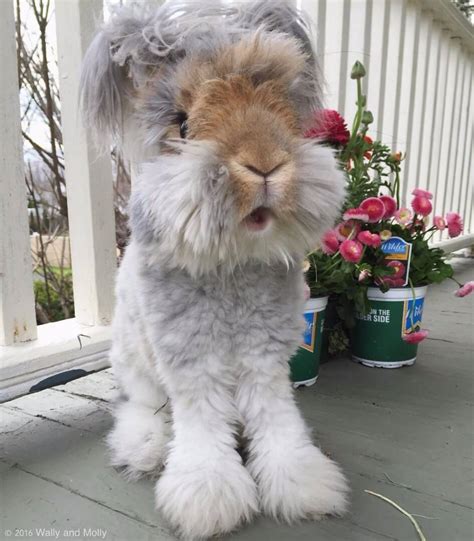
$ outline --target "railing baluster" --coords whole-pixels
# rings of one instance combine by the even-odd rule
[[[408,2],[404,19],[405,33],[404,45],[402,53],[402,67],[399,73],[399,107],[398,122],[395,126],[394,133],[394,150],[406,152],[406,159],[402,169],[402,199],[405,203],[414,186],[415,178],[409,176],[409,163],[413,156],[411,149],[417,88],[417,83],[423,83],[417,77],[418,69],[424,71],[424,65],[419,66],[420,57],[418,53],[419,49],[421,14],[418,6]]]
[[[2,81],[0,85],[0,198],[0,346],[36,339],[36,323],[33,286],[32,262],[30,246],[26,190],[24,172],[22,141],[21,136],[19,94],[13,1],[0,1],[0,64],[2,68]]]
[[[379,123],[378,128],[382,135],[382,140],[394,150],[397,146],[396,136],[397,132],[400,100],[400,91],[403,57],[403,50],[405,39],[405,20],[406,4],[405,0],[391,0],[390,5],[390,13],[387,48],[386,55],[383,60],[385,73],[384,90],[384,106],[379,111]]]
[[[95,30],[97,21],[102,19],[102,0],[57,0],[56,4],[58,60],[62,109],[62,119],[65,156],[69,222],[73,271],[75,314],[79,322],[86,325],[109,324],[113,309],[113,288],[116,263],[115,224],[113,206],[113,189],[110,156],[98,156],[90,136],[81,125],[78,109],[78,90],[82,58]]]
[[[415,90],[413,98],[413,114],[407,142],[404,178],[407,184],[404,188],[404,200],[414,187],[427,184],[427,179],[420,179],[419,171],[421,162],[423,158],[423,147],[426,153],[425,132],[425,125],[432,116],[426,113],[431,110],[429,105],[434,99],[433,87],[430,83],[430,67],[436,55],[436,50],[432,50],[431,44],[432,24],[433,26],[432,11],[422,11],[420,15],[420,23],[418,44],[416,77]],[[408,188],[408,183],[411,189]]]
[[[456,71],[454,83],[453,109],[451,116],[449,130],[445,130],[445,138],[447,138],[445,149],[447,157],[446,175],[441,180],[444,186],[440,208],[443,215],[452,208],[452,203],[460,187],[461,178],[457,179],[455,176],[456,164],[456,159],[458,144],[459,128],[461,124],[461,106],[463,97],[464,81],[464,63],[463,52],[459,38],[453,38],[452,45],[456,59]]]
[[[341,80],[341,63],[344,52],[343,47],[343,37],[342,33],[344,14],[344,0],[329,0],[328,7],[331,16],[327,16],[325,22],[325,40],[324,63],[324,74],[327,84],[327,90],[326,103],[328,108],[333,109],[337,109],[344,116],[344,112],[340,106],[341,86],[345,88],[346,80],[348,74],[344,77],[344,81]]]
[[[345,92],[345,115],[346,119],[353,118],[356,110],[357,92],[356,85],[349,78],[350,71],[356,59],[364,64],[367,72],[369,69],[369,60],[370,56],[366,36],[371,33],[370,27],[366,26],[369,3],[365,0],[352,0],[350,3],[350,21],[348,31],[347,60],[345,64],[347,67],[344,77],[347,82]],[[363,79],[364,90],[365,92],[367,79]]]
[[[469,52],[464,48],[462,52],[463,68],[463,82],[462,99],[460,105],[459,138],[457,148],[455,148],[456,160],[454,171],[454,178],[458,186],[457,196],[451,201],[450,209],[461,209],[464,181],[462,174],[464,155],[463,148],[466,141],[468,131],[470,126],[468,112],[470,90],[472,83],[472,67],[469,56]]]
[[[469,106],[465,113],[468,119],[468,125],[464,149],[460,150],[464,153],[463,164],[462,177],[465,184],[465,190],[460,213],[464,217],[465,227],[465,231],[473,232],[474,226],[473,222],[474,192],[474,176],[472,167],[474,138],[474,88],[471,71],[470,93],[469,100]],[[474,64],[474,56],[471,52],[469,56],[469,61],[472,67]]]
[[[452,38],[451,32],[447,30],[443,32],[445,55],[445,69],[441,68],[441,75],[443,89],[440,95],[439,106],[437,112],[437,121],[435,135],[430,172],[430,177],[435,178],[435,183],[432,188],[433,194],[433,207],[436,214],[442,214],[442,207],[443,195],[449,184],[447,176],[449,133],[453,111],[453,106],[455,94],[455,81],[457,66],[457,57]]]
[[[372,3],[372,21],[378,21],[370,29],[371,34],[370,51],[369,74],[367,90],[367,99],[369,107],[373,114],[375,121],[370,130],[374,139],[383,139],[381,132],[381,126],[384,104],[385,74],[386,76],[386,56],[388,44],[388,33],[390,13],[390,4],[388,0],[379,0]]]

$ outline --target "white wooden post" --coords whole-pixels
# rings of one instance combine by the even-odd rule
[[[472,77],[474,69],[471,73],[469,104],[468,109],[463,112],[467,116],[468,124],[464,150],[461,145],[461,151],[464,155],[463,160],[462,176],[465,184],[465,195],[463,196],[462,207],[460,207],[460,213],[464,218],[466,231],[474,232],[474,175],[472,169],[474,150],[473,152],[474,142],[474,86]],[[468,58],[469,65],[474,66],[474,55],[471,53]]]
[[[59,72],[68,202],[69,226],[71,241],[75,310],[76,317],[80,323],[87,325],[109,324],[113,309],[113,294],[116,263],[115,225],[113,206],[113,189],[110,156],[98,156],[93,142],[82,126],[78,109],[78,91],[82,58],[95,30],[97,22],[102,20],[102,0],[56,0],[56,23]]]
[[[2,71],[2,80],[0,86],[0,267],[0,346],[36,339],[36,324],[33,288],[32,263],[30,248],[27,203],[23,161],[23,154],[20,123],[20,112],[13,2],[0,1],[0,64]]]
[[[465,156],[464,147],[467,137],[467,133],[470,127],[469,119],[468,115],[469,107],[470,90],[472,85],[472,65],[469,56],[469,51],[465,49],[462,51],[463,69],[463,82],[462,97],[459,109],[460,114],[459,129],[459,142],[454,151],[456,161],[454,169],[454,177],[457,181],[458,189],[455,197],[453,192],[453,198],[449,205],[449,209],[460,209],[463,195],[464,180],[462,176],[462,170],[463,160]]]
[[[343,35],[344,7],[344,0],[332,0],[327,4],[331,14],[325,18],[325,28],[324,75],[327,84],[327,89],[326,104],[329,109],[336,109],[343,115],[344,111],[340,104],[340,96],[342,96],[346,81],[341,81],[341,67],[344,54],[342,49]]]
[[[370,56],[367,87],[367,98],[368,108],[372,111],[375,121],[371,127],[369,134],[374,138],[385,140],[384,134],[381,133],[381,128],[383,115],[385,95],[385,85],[387,65],[387,57],[390,11],[390,3],[385,0],[381,0],[372,3],[372,13],[370,51]]]
[[[423,101],[419,101],[418,106],[422,105],[423,111],[421,121],[421,129],[419,137],[419,154],[417,158],[416,177],[417,183],[424,184],[427,189],[432,190],[432,185],[431,178],[429,174],[430,164],[430,150],[433,144],[435,130],[437,87],[440,74],[439,68],[440,66],[442,33],[438,23],[433,19],[429,27],[427,48],[430,50],[429,54],[425,88],[421,97]]]
[[[363,63],[368,74],[369,70],[370,54],[367,41],[367,34],[370,34],[370,27],[366,26],[369,18],[369,3],[365,0],[352,0],[350,4],[350,14],[348,28],[348,35],[346,73],[343,74],[346,81],[345,102],[345,107],[344,111],[346,120],[351,121],[356,111],[357,91],[357,86],[355,81],[350,79],[350,74],[353,64],[357,60]],[[367,86],[367,76],[363,81],[363,92],[365,93]],[[367,104],[370,110],[371,105]]]
[[[420,186],[419,170],[422,157],[426,123],[432,115],[427,113],[427,105],[431,98],[434,99],[432,84],[428,77],[431,55],[435,56],[436,52],[431,50],[431,38],[433,21],[432,12],[423,10],[420,14],[417,54],[415,90],[412,99],[413,112],[408,123],[407,144],[406,150],[407,154],[404,167],[404,184],[403,199],[407,202],[407,195],[411,193],[413,188]],[[426,187],[425,179],[422,186]]]
[[[447,172],[448,157],[450,120],[452,116],[455,90],[455,82],[457,66],[457,56],[453,44],[451,30],[443,29],[444,39],[444,46],[446,53],[444,57],[445,63],[445,69],[441,69],[442,78],[442,93],[438,102],[437,118],[438,122],[435,134],[435,141],[436,145],[433,150],[430,172],[430,179],[434,179],[434,185],[432,186],[433,198],[433,207],[435,215],[442,214],[442,206],[443,192],[447,189],[452,189],[452,186],[446,187],[448,170]]]

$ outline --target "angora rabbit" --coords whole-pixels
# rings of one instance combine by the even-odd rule
[[[108,438],[114,466],[123,467],[130,476],[162,471],[156,485],[156,503],[171,526],[185,538],[201,538],[228,532],[260,511],[286,521],[343,513],[346,506],[347,483],[338,466],[313,445],[309,431],[295,403],[287,363],[300,342],[303,328],[304,286],[302,263],[305,253],[314,248],[322,232],[333,225],[344,196],[344,180],[331,150],[302,136],[306,122],[321,105],[319,77],[307,27],[300,13],[285,2],[273,0],[236,4],[181,0],[153,8],[147,3],[117,11],[96,37],[87,52],[82,74],[82,105],[87,123],[103,138],[107,133],[132,140],[141,157],[130,203],[131,240],[119,270],[111,363],[124,397],[114,410],[115,424]],[[237,435],[245,442],[245,462],[238,450]]]

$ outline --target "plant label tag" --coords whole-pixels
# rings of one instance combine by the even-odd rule
[[[404,300],[403,312],[402,325],[402,336],[409,334],[418,330],[421,328],[421,324],[423,312],[424,302],[424,297],[419,298]]]
[[[385,266],[391,267],[395,269],[395,273],[389,276],[393,279],[399,281],[400,285],[406,286],[408,284],[410,264],[411,260],[412,244],[399,237],[394,236],[383,242],[380,249],[385,254],[384,261]]]
[[[313,311],[309,312],[305,312],[304,315],[306,325],[305,330],[303,334],[303,343],[299,346],[311,352],[314,352],[315,346],[316,333],[317,325],[318,313]]]

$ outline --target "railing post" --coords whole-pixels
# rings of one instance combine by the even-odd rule
[[[102,21],[102,0],[56,0],[56,22],[63,136],[64,144],[69,223],[71,247],[75,308],[76,317],[80,323],[87,325],[100,325],[110,323],[113,307],[113,289],[116,261],[115,224],[113,206],[113,189],[110,156],[98,156],[91,137],[82,126],[78,109],[78,92],[82,59],[98,22]]]
[[[19,95],[13,2],[0,1],[0,63],[2,71],[2,81],[0,85],[0,272],[0,346],[36,339],[36,324],[33,286],[32,263],[30,248],[26,190],[24,172],[20,119]]]

